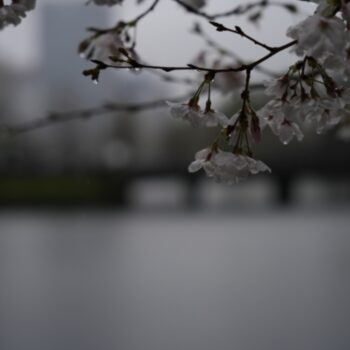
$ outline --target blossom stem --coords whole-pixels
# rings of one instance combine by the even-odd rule
[[[200,84],[198,88],[194,94],[192,98],[193,99],[197,101],[198,101],[199,98],[204,86],[207,82],[206,80],[203,80],[201,84]]]
[[[243,92],[242,93],[243,105],[242,109],[244,109],[247,103],[248,101],[249,103],[249,87],[251,75],[251,70],[253,69],[246,69],[246,74],[245,87]]]
[[[206,104],[205,112],[209,112],[211,109],[211,82],[209,82],[208,85],[208,92]]]

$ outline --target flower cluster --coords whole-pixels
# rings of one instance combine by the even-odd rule
[[[294,52],[303,58],[291,66],[283,76],[265,83],[265,94],[273,98],[257,112],[251,107],[249,93],[249,81],[251,67],[247,67],[246,86],[242,94],[242,109],[230,118],[220,114],[207,114],[199,108],[197,94],[187,103],[174,105],[170,103],[170,112],[175,117],[187,120],[194,126],[222,126],[219,136],[211,146],[197,153],[194,160],[188,168],[191,173],[203,168],[207,176],[226,183],[235,183],[248,175],[271,170],[264,163],[253,158],[251,144],[260,142],[262,130],[268,126],[283,144],[287,144],[294,138],[300,141],[304,138],[303,128],[305,124],[314,126],[318,134],[344,120],[348,112],[347,108],[350,104],[350,4],[340,1],[314,1],[318,6],[314,14],[287,30],[287,36],[293,38]],[[341,137],[348,135],[349,124],[344,122],[344,131],[338,132]],[[214,80],[223,80],[227,72],[219,72]],[[273,53],[275,49],[254,41]],[[205,53],[199,57],[205,64]],[[201,29],[197,28],[195,32],[202,34]],[[340,10],[341,16],[334,16]],[[236,72],[228,72],[237,75]]]
[[[248,72],[246,82],[246,87],[242,93],[242,107],[240,111],[229,118],[225,114],[215,111],[211,108],[210,91],[210,87],[214,80],[214,74],[209,72],[196,92],[187,103],[167,103],[170,107],[170,112],[173,117],[188,121],[194,127],[211,127],[220,126],[221,129],[216,139],[212,145],[200,151],[195,156],[195,160],[189,165],[189,171],[194,172],[203,169],[208,176],[219,182],[223,182],[229,184],[237,183],[251,174],[256,174],[260,172],[271,171],[269,167],[261,161],[253,158],[253,153],[250,145],[252,142],[259,143],[261,135],[260,122],[258,117],[251,105],[248,87],[250,76]],[[198,102],[202,91],[208,85],[208,95],[205,110],[201,109]]]
[[[100,61],[106,63],[110,63],[114,61],[118,61],[123,62],[125,58],[130,57],[136,59],[137,55],[134,49],[134,45],[130,42],[131,40],[123,23],[121,25],[105,32],[101,31],[97,31],[91,36],[80,43],[78,51],[81,57],[90,60]]]
[[[263,126],[268,125],[284,144],[288,143],[295,137],[299,140],[303,140],[302,125],[307,124],[314,125],[318,134],[338,124],[344,119],[347,113],[347,108],[350,103],[350,34],[347,23],[347,14],[350,8],[348,4],[339,8],[342,12],[342,18],[328,15],[334,12],[334,1],[331,6],[328,1],[313,1],[319,4],[316,13],[295,26],[288,29],[287,35],[296,41],[295,50],[296,54],[304,58],[291,67],[285,75],[267,84],[266,94],[275,97],[258,112]]]
[[[26,17],[26,12],[27,12],[35,8],[36,0],[16,0],[18,1],[13,0],[10,5],[6,5],[0,4],[0,29],[2,29],[8,25],[12,24],[12,25],[16,26],[21,22],[22,18]]]
[[[189,165],[188,172],[195,172],[203,168],[208,177],[212,178],[218,182],[223,182],[227,184],[233,184],[245,179],[250,174],[256,174],[260,172],[271,171],[267,165],[261,161],[248,156],[225,151],[215,147],[204,149],[196,153],[194,161]]]

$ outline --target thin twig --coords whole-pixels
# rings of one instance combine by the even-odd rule
[[[210,21],[210,25],[211,24],[215,27],[217,31],[222,32],[230,32],[241,36],[247,39],[252,42],[256,45],[261,47],[271,52],[275,51],[277,47],[273,47],[263,43],[252,37],[244,32],[239,26],[235,26],[235,28],[233,29],[227,27],[222,24],[212,21]]]
[[[282,7],[293,6],[290,4],[282,3],[266,0],[262,0],[245,4],[246,5],[239,5],[234,7],[234,8],[224,12],[213,14],[209,14],[194,7],[188,4],[182,0],[173,0],[189,12],[198,16],[204,18],[208,20],[214,20],[219,18],[228,17],[235,15],[241,15],[253,9],[258,7],[265,8],[269,6]]]
[[[244,64],[244,62],[242,58],[236,53],[224,47],[219,44],[212,38],[197,24],[194,31],[192,32],[198,35],[205,41],[206,45],[217,51],[218,54],[226,56],[229,58],[233,59],[239,64]],[[255,66],[255,70],[260,72],[270,77],[275,78],[280,76],[282,74],[275,72],[274,72],[264,67],[260,66]]]
[[[188,100],[192,96],[192,92],[176,98],[161,99],[142,103],[129,104],[107,103],[101,106],[76,110],[71,110],[73,111],[51,113],[45,117],[32,120],[17,124],[18,125],[0,125],[0,134],[4,134],[14,136],[36,130],[53,125],[54,124],[63,123],[80,119],[84,120],[104,115],[111,114],[115,112],[122,112],[137,113],[142,111],[164,107],[166,107],[165,101],[170,100],[174,102],[179,102]],[[264,85],[260,83],[250,84],[250,91],[264,89]]]
[[[157,6],[159,2],[159,0],[155,0],[152,4],[146,11],[142,13],[133,20],[131,21],[130,22],[134,24],[138,22],[146,16],[155,9],[156,5]]]
[[[133,19],[132,20],[119,22],[115,25],[112,27],[103,29],[94,27],[88,27],[87,30],[96,34],[101,35],[109,33],[115,31],[121,24],[123,27],[128,26],[135,26],[138,22],[149,14],[149,13],[153,11],[158,4],[160,0],[156,0],[151,4],[152,5],[148,8],[142,13]]]

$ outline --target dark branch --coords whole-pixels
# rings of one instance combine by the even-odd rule
[[[222,32],[230,32],[241,36],[247,39],[252,42],[256,45],[261,47],[273,53],[276,49],[276,47],[272,47],[261,42],[250,36],[243,31],[239,26],[235,26],[235,28],[233,29],[227,27],[219,23],[212,21],[209,22],[215,27],[217,31]]]
[[[147,102],[130,104],[107,103],[101,106],[71,111],[57,113],[51,113],[45,117],[32,120],[17,124],[18,125],[0,125],[0,134],[3,134],[13,136],[36,130],[54,125],[54,124],[63,123],[79,119],[84,120],[110,114],[117,112],[124,112],[135,113],[158,108],[166,107],[165,101],[170,100],[174,102],[178,101],[179,102],[188,100],[192,94],[189,94],[175,98],[161,99]],[[259,83],[249,85],[251,90],[259,90],[264,88],[264,84]]]
[[[219,13],[213,14],[208,14],[205,12],[197,9],[189,5],[182,0],[173,0],[189,12],[198,16],[204,18],[208,20],[214,20],[220,18],[228,17],[236,15],[241,15],[247,13],[252,10],[256,8],[266,8],[269,6],[282,7],[290,10],[291,12],[292,7],[296,13],[296,8],[294,4],[289,4],[276,2],[268,0],[262,0],[245,4],[246,5],[239,5],[227,11]]]
[[[159,2],[159,0],[155,0],[152,4],[146,11],[142,13],[133,20],[129,22],[135,24],[138,22],[146,16],[155,9]]]
[[[57,123],[62,123],[80,119],[87,119],[98,116],[103,115],[111,114],[115,112],[123,112],[136,113],[141,111],[163,107],[166,107],[165,101],[168,100],[165,98],[163,99],[158,99],[153,101],[138,103],[123,104],[113,103],[107,103],[101,106],[90,108],[57,113],[51,113],[44,117],[14,125],[4,125],[0,126],[0,134],[16,135],[50,126]],[[180,102],[189,98],[189,94],[176,98],[169,98],[169,100]]]
[[[231,51],[219,44],[212,38],[202,29],[198,23],[197,23],[193,31],[193,32],[202,38],[206,44],[206,45],[215,50],[218,54],[222,56],[223,55],[234,60],[239,64],[245,64],[242,58],[235,52]],[[281,74],[270,70],[264,67],[260,66],[255,66],[255,70],[260,72],[270,77],[275,78],[281,76]]]
[[[196,65],[190,64],[186,66],[165,66],[145,64],[136,61],[131,59],[127,61],[123,61],[123,63],[127,63],[127,65],[120,65],[108,64],[95,60],[91,61],[96,64],[95,68],[84,71],[83,74],[87,76],[91,75],[91,71],[98,69],[104,70],[109,68],[118,69],[128,69],[132,68],[141,69],[147,69],[160,70],[165,72],[180,71],[194,71],[209,72],[217,74],[217,73],[238,72],[245,71],[248,69],[252,70],[256,67],[278,53],[296,44],[298,42],[295,40],[283,45],[275,48],[275,50],[271,52],[257,60],[251,63],[238,65],[237,67],[233,67],[217,69],[214,68],[202,67]]]

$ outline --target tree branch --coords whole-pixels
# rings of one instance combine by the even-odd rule
[[[115,31],[120,25],[127,26],[134,26],[142,19],[155,9],[155,8],[158,4],[160,0],[156,0],[151,4],[152,5],[148,8],[142,13],[133,19],[128,21],[120,21],[115,25],[112,27],[103,29],[94,27],[89,27],[88,26],[87,31],[95,33],[97,35],[101,35],[109,33]]]
[[[14,136],[54,125],[54,124],[63,123],[79,119],[84,120],[104,115],[111,114],[115,112],[123,112],[136,113],[148,110],[166,107],[165,101],[170,100],[174,102],[178,101],[179,102],[185,101],[193,95],[189,93],[188,94],[175,98],[166,98],[147,102],[123,104],[115,103],[105,103],[104,105],[95,107],[69,111],[65,112],[59,112],[51,113],[45,117],[32,120],[17,124],[18,125],[0,125],[0,134],[6,134],[4,135]],[[249,85],[251,90],[259,90],[264,88],[264,84],[259,83]]]
[[[116,103],[106,103],[101,106],[77,110],[67,111],[68,112],[51,113],[45,117],[17,124],[18,125],[0,125],[0,134],[16,135],[39,129],[58,123],[62,123],[80,119],[87,119],[98,116],[110,114],[116,112],[123,112],[136,113],[141,111],[164,107],[166,107],[165,101],[169,100],[165,98],[163,99],[159,99],[147,102],[122,104]],[[188,94],[174,99],[175,98],[168,98],[170,100],[182,102],[191,96]]]
[[[277,47],[272,47],[261,42],[250,36],[243,31],[239,26],[235,26],[235,29],[232,29],[225,26],[219,23],[212,21],[210,21],[210,25],[211,24],[215,27],[217,31],[222,32],[230,32],[241,36],[247,39],[252,42],[256,45],[261,47],[271,52],[275,51]]]
[[[233,59],[239,64],[244,64],[243,60],[239,55],[232,51],[220,45],[203,30],[198,23],[197,23],[193,31],[196,34],[202,38],[206,44],[208,46],[216,51],[219,55],[223,55],[229,58]],[[275,78],[280,76],[282,75],[278,73],[261,66],[257,66],[256,65],[255,70],[260,72],[270,77]]]
[[[146,11],[142,13],[133,20],[129,22],[135,24],[138,22],[146,16],[155,9],[155,8],[158,4],[160,0],[155,0],[152,4]]]
[[[262,0],[245,4],[246,5],[239,5],[227,11],[219,13],[213,14],[208,14],[205,12],[197,9],[189,5],[182,0],[173,0],[189,12],[198,16],[204,18],[208,20],[214,20],[219,18],[228,17],[235,15],[241,15],[246,13],[255,8],[265,8],[269,6],[282,7],[290,9],[288,10],[294,9],[296,12],[296,8],[294,4],[285,3],[281,3],[267,0]]]
[[[246,64],[242,64],[236,67],[232,67],[219,69],[204,67],[196,66],[198,65],[189,64],[186,66],[164,66],[158,65],[144,64],[135,60],[130,58],[125,61],[118,60],[116,61],[126,63],[129,65],[121,65],[107,64],[103,62],[96,60],[91,60],[91,62],[96,63],[96,68],[86,70],[82,72],[86,76],[92,75],[92,73],[96,73],[96,70],[102,70],[110,68],[117,69],[128,69],[132,68],[141,69],[147,69],[160,70],[165,72],[180,71],[198,71],[215,73],[236,72],[246,71],[247,69],[251,70],[262,63],[278,53],[286,49],[291,47],[298,42],[294,40],[281,46],[277,47],[266,55],[255,61],[251,63]]]

